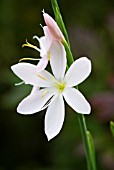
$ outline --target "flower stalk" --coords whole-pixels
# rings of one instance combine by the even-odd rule
[[[78,114],[79,123],[81,131],[82,137],[84,143],[86,156],[88,170],[96,170],[95,156],[93,140],[92,141],[92,136],[90,136],[90,134],[87,129],[85,118],[83,114]],[[64,46],[66,50],[67,55],[68,67],[69,68],[74,61],[72,53],[70,49],[70,45],[67,32],[63,21],[62,16],[60,12],[59,6],[58,5],[57,0],[51,0],[52,6],[55,16],[56,21],[57,23],[64,35],[66,40],[64,41],[62,41],[62,43]],[[76,88],[78,88],[77,86]]]
[[[112,121],[110,121],[110,129],[113,136],[114,138],[114,122]]]
[[[95,158],[94,145],[89,139],[90,139],[90,135],[88,134],[90,134],[88,130],[87,129],[86,123],[84,115],[80,114],[78,114],[78,118],[81,131],[82,137],[84,144],[86,153],[86,157],[88,170],[96,170]],[[91,139],[92,141],[92,137],[91,135]],[[93,149],[93,153],[92,155],[92,151]],[[93,147],[90,147],[91,146]]]
[[[68,67],[70,67],[74,61],[72,53],[70,49],[70,47],[65,39],[64,41],[62,41],[63,46],[64,45],[66,51],[67,57],[67,61]]]

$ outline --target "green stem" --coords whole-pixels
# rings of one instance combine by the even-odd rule
[[[67,57],[67,61],[68,67],[70,67],[74,61],[72,53],[70,47],[65,39],[64,41],[63,39],[62,43],[64,46],[66,51]]]
[[[88,170],[96,170],[96,168],[93,160],[92,157],[89,145],[87,133],[87,128],[85,119],[84,115],[80,114],[78,114],[79,123],[82,135],[82,138],[84,143],[86,155],[87,163]]]

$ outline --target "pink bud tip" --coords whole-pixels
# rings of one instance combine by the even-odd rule
[[[46,13],[43,13],[44,20],[50,32],[55,39],[61,42],[63,42],[61,41],[65,39],[60,29],[54,19]]]

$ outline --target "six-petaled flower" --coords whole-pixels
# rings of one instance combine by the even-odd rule
[[[48,140],[49,140],[56,136],[60,131],[62,127],[64,121],[65,115],[65,109],[64,102],[63,98],[64,98],[68,105],[72,107],[77,113],[84,114],[89,114],[91,110],[91,108],[89,104],[85,98],[78,89],[74,88],[76,86],[84,81],[89,75],[91,71],[91,64],[90,60],[85,57],[83,57],[77,60],[73,63],[65,74],[67,61],[66,58],[66,53],[63,45],[58,41],[54,40],[50,48],[50,63],[53,74],[53,75],[47,71],[45,70],[44,70],[40,72],[39,73],[38,66],[32,64],[26,63],[19,63],[11,67],[14,73],[19,77],[26,83],[34,86],[35,87],[39,86],[41,89],[39,90],[35,89],[35,94],[34,92],[21,101],[17,108],[18,113],[27,115],[28,114],[32,114],[40,111],[46,108],[47,108],[46,114],[45,117],[45,132],[47,136]]]

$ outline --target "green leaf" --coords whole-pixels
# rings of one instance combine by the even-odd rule
[[[90,132],[88,130],[87,133],[88,139],[89,149],[91,157],[92,161],[91,159],[93,166],[94,170],[96,170],[96,166],[95,153],[94,144],[92,136]]]
[[[54,13],[56,21],[60,29],[64,35],[66,40],[70,47],[70,45],[68,35],[66,30],[65,25],[63,21],[62,16],[60,12],[59,6],[58,5],[57,0],[51,0],[51,2]]]
[[[114,138],[114,122],[112,120],[110,123],[110,128],[113,136]]]

